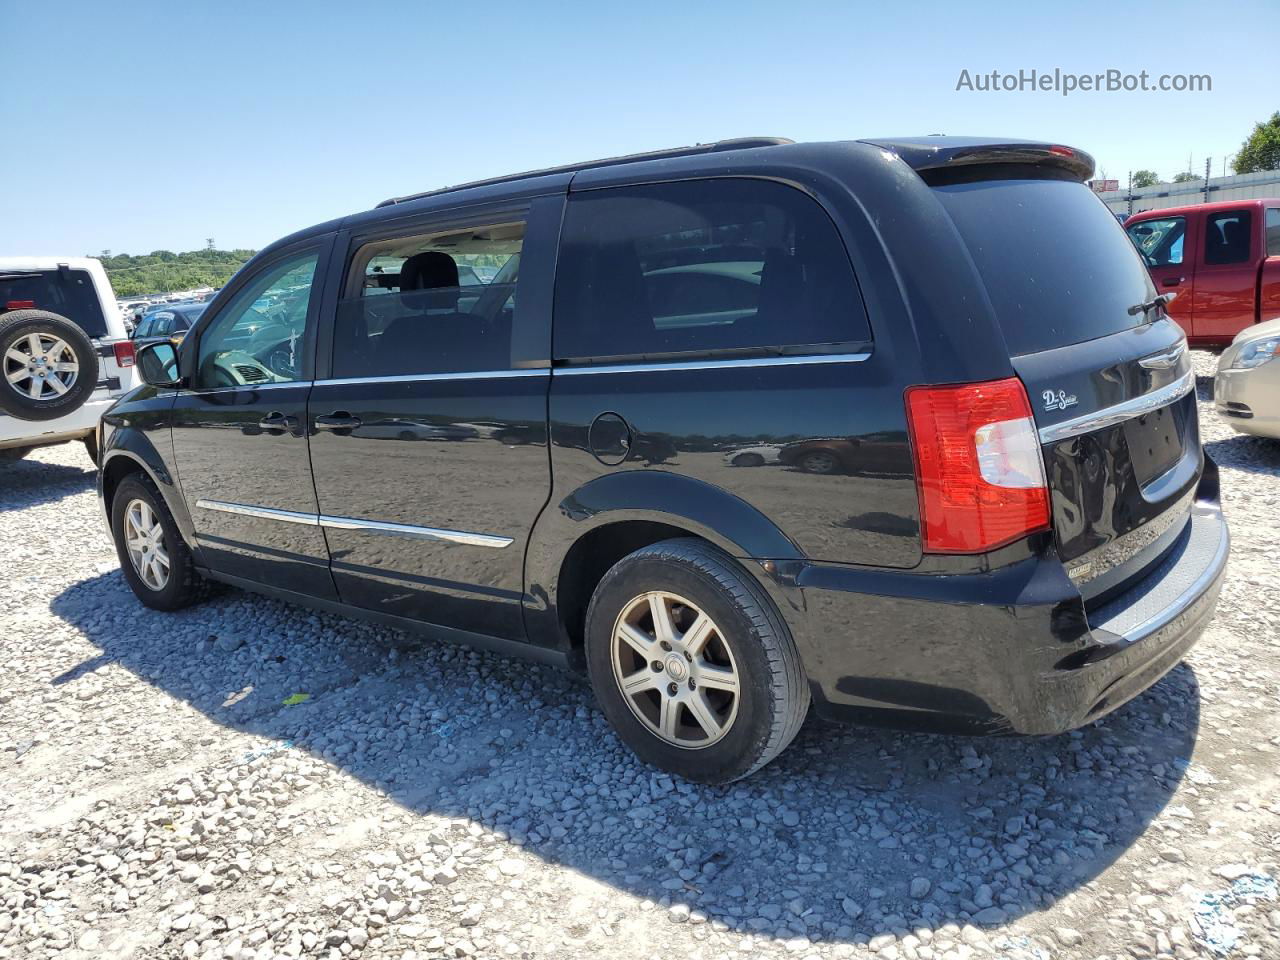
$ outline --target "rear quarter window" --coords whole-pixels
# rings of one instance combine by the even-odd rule
[[[1002,179],[939,185],[933,189],[961,235],[982,278],[1012,357],[1096,339],[1137,326],[1155,316],[1129,313],[1129,308],[1156,296],[1147,271],[1131,241],[1106,207],[1084,184],[1068,180]]]
[[[871,339],[867,318],[842,240],[824,209],[814,199],[792,187],[770,181],[729,178],[651,184],[586,191],[570,197],[562,234],[556,281],[554,350],[558,360],[659,359],[684,355],[819,351],[841,344],[864,344]]]
[[[92,279],[87,270],[68,270],[0,272],[0,312],[18,308],[9,304],[28,306],[62,315],[73,321],[93,339],[107,336],[107,325]]]

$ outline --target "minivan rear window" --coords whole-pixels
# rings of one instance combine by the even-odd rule
[[[1095,339],[1143,324],[1155,314],[1129,313],[1129,308],[1154,298],[1155,290],[1136,250],[1106,206],[1083,183],[1052,179],[998,179],[940,185],[933,188],[965,242],[983,280],[1012,357]]]
[[[660,183],[593,190],[571,195],[562,231],[556,282],[554,352],[559,360],[652,359],[775,351],[802,353],[834,349],[836,344],[866,343],[870,338],[868,322],[845,248],[831,219],[815,200],[791,186],[764,180],[726,178]]]
[[[107,326],[92,279],[87,271],[71,269],[43,271],[0,271],[0,313],[17,308],[13,304],[22,304],[24,308],[33,308],[49,311],[66,317],[82,328],[90,338],[99,338],[107,336]]]

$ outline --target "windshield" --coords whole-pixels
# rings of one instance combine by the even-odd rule
[[[66,317],[76,323],[91,338],[107,337],[107,325],[92,279],[86,270],[65,270],[0,272],[0,313],[16,309],[37,309],[49,311]]]
[[[1154,312],[1130,314],[1128,308],[1151,300],[1156,295],[1147,272],[1121,227],[1100,200],[1084,185],[1074,181],[1007,179],[943,185],[934,188],[966,244],[981,275],[1012,356],[1033,353],[1109,335],[1155,319]]]

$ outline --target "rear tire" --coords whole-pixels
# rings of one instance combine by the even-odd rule
[[[43,421],[65,416],[81,407],[96,389],[99,372],[98,358],[94,346],[83,330],[68,318],[45,310],[15,310],[0,317],[0,410],[22,420]]]
[[[9,462],[15,462],[24,458],[30,453],[33,448],[29,447],[24,447],[20,448],[9,448],[0,450],[0,463]]]
[[[212,584],[197,573],[191,555],[159,490],[144,474],[134,473],[119,483],[112,502],[111,528],[122,570],[131,589],[143,604],[157,610],[174,611],[204,600],[212,594]]]
[[[599,705],[624,742],[645,762],[689,780],[720,785],[747,776],[771,761],[791,742],[803,724],[811,698],[797,649],[787,627],[762,587],[728,555],[698,539],[675,539],[645,547],[625,557],[606,573],[595,591],[587,613],[585,650],[589,677]]]

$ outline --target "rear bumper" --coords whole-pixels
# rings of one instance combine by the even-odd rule
[[[786,613],[802,650],[817,710],[829,718],[921,728],[981,733],[1056,734],[1086,724],[1119,707],[1157,681],[1183,658],[1213,615],[1230,551],[1227,526],[1215,498],[1197,501],[1186,526],[1155,569],[1125,593],[1089,612],[1055,556],[1033,558],[997,571],[960,576],[880,575],[873,579],[853,568],[806,564],[795,570],[795,584],[803,594],[802,610]]]

